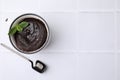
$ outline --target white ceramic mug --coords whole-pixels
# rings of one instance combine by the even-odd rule
[[[26,18],[34,18],[40,20],[45,26],[45,28],[47,32],[47,36],[46,40],[42,46],[36,50],[32,51],[28,51],[30,52],[27,51],[24,51],[20,49],[16,46],[15,41],[12,35],[9,35],[9,37],[10,41],[14,48],[23,53],[30,54],[35,53],[41,50],[46,46],[47,46],[48,43],[50,38],[50,32],[47,22],[41,17],[35,14],[29,13],[21,15],[15,19],[12,23],[10,27],[10,29],[21,21]]]

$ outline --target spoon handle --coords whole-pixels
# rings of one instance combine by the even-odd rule
[[[0,43],[0,45],[9,50],[16,54],[24,59],[28,61],[32,61],[31,60],[17,52],[11,48],[6,45],[2,43]]]

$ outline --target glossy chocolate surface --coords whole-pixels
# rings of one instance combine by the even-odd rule
[[[43,46],[43,45],[45,42],[47,38],[47,31],[45,26],[44,23],[37,19],[33,18],[26,18],[23,20],[21,21],[25,21],[29,23],[29,25],[25,28],[24,28],[22,32],[19,32],[15,33],[15,35],[13,37],[15,41],[16,46],[21,50],[23,51],[27,51],[27,52],[36,50]]]

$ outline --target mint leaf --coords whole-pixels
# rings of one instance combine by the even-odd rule
[[[8,34],[8,35],[12,35],[16,33],[17,30],[16,27],[12,27],[14,28],[11,28]]]
[[[17,25],[16,26],[17,31],[21,32],[23,29],[21,26]]]
[[[14,35],[18,30],[18,32],[22,32],[23,29],[29,25],[29,23],[24,21],[20,23],[15,25],[15,26],[11,28],[8,34],[9,35]]]
[[[18,25],[22,28],[23,28],[27,27],[29,23],[24,21],[22,22]]]

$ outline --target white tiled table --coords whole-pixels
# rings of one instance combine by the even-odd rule
[[[4,43],[8,45],[12,48],[14,49],[9,41],[8,35],[7,35],[10,25],[15,18],[22,14],[27,13],[33,13],[37,14],[41,16],[46,20],[49,25],[51,32],[51,40],[49,44],[46,48],[39,52],[35,54],[28,55],[22,54],[30,58],[34,61],[38,59],[44,62],[48,67],[47,71],[45,73],[41,74],[38,73],[33,70],[32,69],[30,63],[22,59],[18,56],[5,49],[1,46],[0,47],[0,80],[120,80],[120,23],[119,25],[120,19],[120,0],[18,0],[0,0],[0,42]],[[8,22],[4,22],[6,18],[8,18]]]

